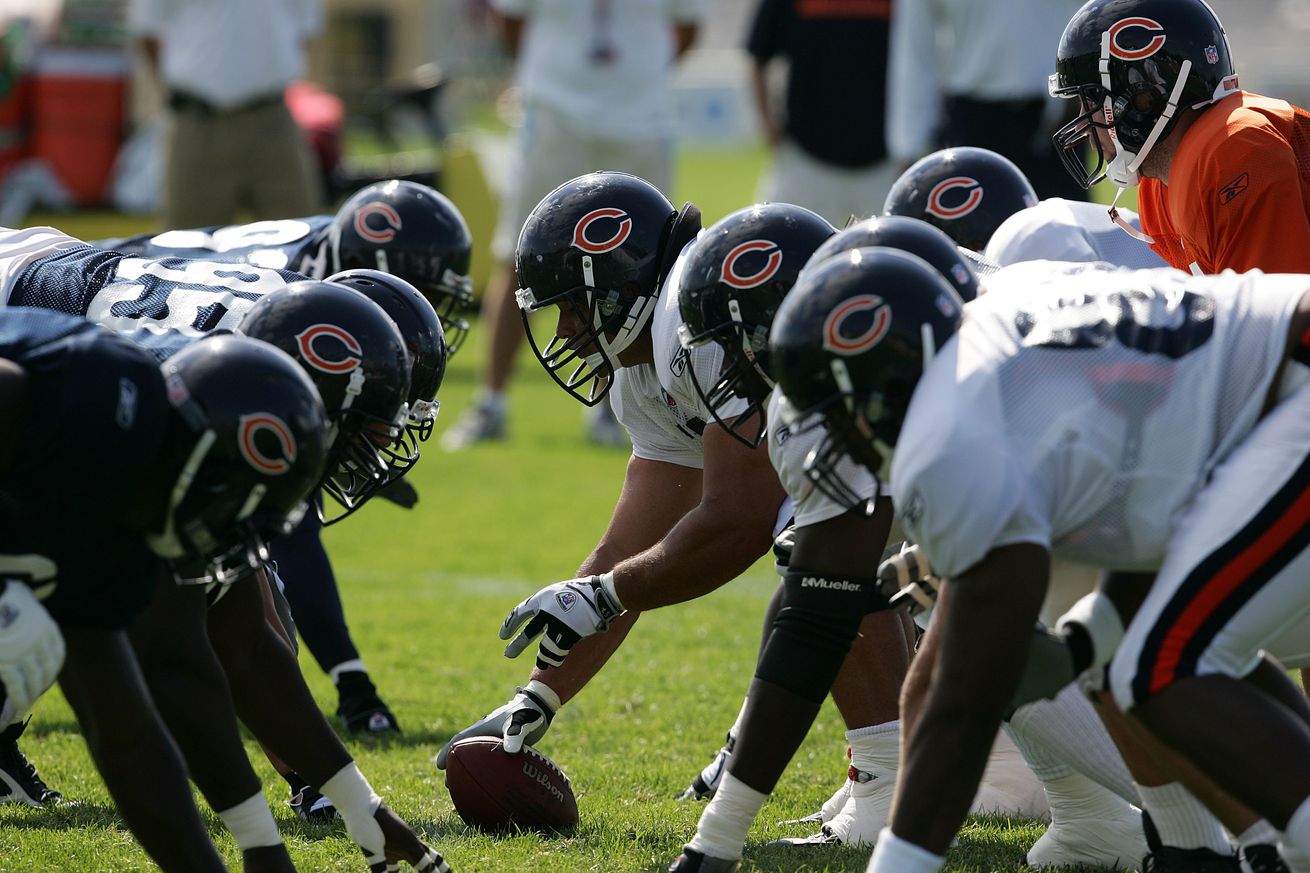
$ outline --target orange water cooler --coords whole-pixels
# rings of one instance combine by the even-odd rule
[[[76,204],[84,206],[102,204],[108,197],[114,161],[124,136],[129,61],[126,54],[117,50],[52,48],[44,50],[37,56],[31,80],[32,122],[30,149],[32,156],[44,160],[68,190]]]

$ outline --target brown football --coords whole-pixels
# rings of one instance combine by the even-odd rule
[[[578,807],[568,778],[550,759],[530,747],[525,747],[519,755],[504,752],[502,739],[498,737],[471,737],[455,743],[451,748],[446,765],[446,784],[456,810],[465,823],[480,830],[496,832],[516,827],[544,831],[555,831],[569,829],[578,822]]]

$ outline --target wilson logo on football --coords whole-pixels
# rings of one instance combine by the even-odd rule
[[[363,350],[361,345],[354,336],[339,326],[320,322],[307,328],[296,337],[300,354],[309,365],[323,372],[334,374],[343,374],[351,372],[361,365]]]
[[[385,203],[376,202],[367,204],[356,210],[354,218],[354,227],[357,234],[368,242],[383,243],[392,241],[402,227],[402,220],[396,209]]]
[[[577,223],[574,229],[572,245],[581,250],[590,254],[602,254],[618,248],[628,237],[632,229],[632,220],[623,210],[611,207],[595,209],[583,216]],[[596,239],[598,233],[604,229],[603,225],[592,232],[591,228],[594,223],[609,220],[617,221],[610,236],[604,239]]]
[[[728,253],[722,264],[720,280],[726,284],[739,289],[747,289],[759,286],[774,276],[782,265],[783,255],[776,243],[762,239],[755,239],[739,244]],[[745,273],[743,268],[749,268],[749,260],[739,266],[740,260],[754,253],[764,255],[762,263],[758,263],[759,258],[749,259],[757,261],[758,266],[753,273]]]
[[[238,448],[243,458],[258,472],[271,475],[281,475],[289,472],[297,456],[297,446],[290,429],[282,419],[269,413],[254,413],[240,416],[238,423]],[[265,449],[275,447],[278,451],[271,453]]]
[[[844,356],[860,354],[878,344],[886,335],[891,325],[892,315],[890,307],[878,295],[866,294],[850,298],[835,308],[825,319],[823,347],[831,352]]]
[[[1147,58],[1159,51],[1166,42],[1163,25],[1153,19],[1142,17],[1130,17],[1115,22],[1109,29],[1109,53],[1120,60],[1135,61]],[[1153,35],[1141,48],[1127,48],[1120,43],[1120,38],[1124,31],[1141,28]]]
[[[984,195],[981,183],[972,177],[964,176],[957,176],[948,178],[936,184],[930,191],[926,208],[927,212],[939,218],[946,220],[958,219],[971,213],[981,204]]]

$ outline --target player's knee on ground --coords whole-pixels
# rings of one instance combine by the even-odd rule
[[[792,570],[784,576],[781,604],[773,623],[772,630],[757,667],[756,676],[817,704],[826,697],[847,654],[864,615],[877,605],[876,580],[829,576]]]

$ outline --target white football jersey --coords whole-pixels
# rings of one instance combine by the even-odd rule
[[[1005,220],[992,236],[983,254],[985,259],[1002,267],[1019,262],[1037,260],[1052,260],[1076,262],[1104,262],[1124,267],[1151,269],[1169,266],[1146,243],[1132,237],[1113,222],[1104,204],[1049,198],[1028,209],[1021,210]],[[1132,210],[1120,209],[1119,215],[1140,231],[1140,220]]]
[[[804,474],[804,464],[808,456],[819,446],[827,432],[821,416],[810,416],[790,426],[785,423],[783,408],[787,402],[780,389],[775,388],[770,398],[767,411],[769,426],[768,451],[774,468],[794,507],[795,526],[800,527],[823,522],[846,513],[848,509],[825,494]],[[836,471],[847,485],[863,499],[872,499],[878,492],[878,482],[866,469],[848,457],[842,457]]]
[[[1035,263],[1010,267],[988,280],[990,292],[967,305],[961,329],[931,363],[914,393],[892,466],[893,497],[907,531],[946,576],[961,573],[998,546],[1023,542],[1042,544],[1058,556],[1109,569],[1152,570],[1160,564],[1177,513],[1189,503],[1212,469],[1254,426],[1285,350],[1289,318],[1310,283],[1310,276],[1249,274],[1195,277],[1173,270],[1129,271],[1094,265]]]
[[[682,348],[677,333],[681,321],[678,306],[678,283],[692,241],[680,254],[665,281],[650,322],[654,364],[616,369],[614,388],[610,392],[611,405],[616,417],[629,433],[637,457],[701,468],[704,462],[702,435],[705,427],[714,424],[714,417],[695,389],[691,373],[692,367],[707,388],[712,384],[721,369],[724,354],[716,343],[708,343],[689,352]],[[725,409],[729,417],[739,414],[747,402],[736,398]]]
[[[19,278],[31,264],[60,252],[84,247],[88,244],[50,227],[40,226],[14,230],[0,227],[0,304],[7,305]]]

